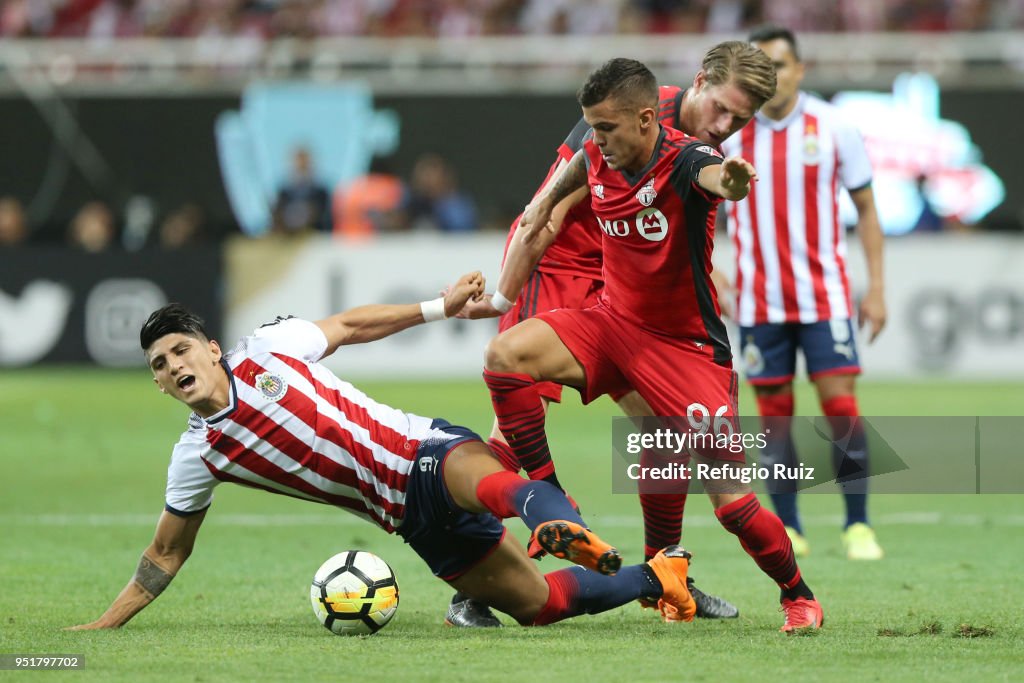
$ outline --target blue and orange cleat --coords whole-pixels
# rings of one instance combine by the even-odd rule
[[[785,622],[780,630],[788,634],[817,629],[823,625],[824,620],[822,608],[816,599],[810,599],[799,597],[794,600],[782,599],[780,609],[785,615]]]
[[[531,559],[540,560],[548,553],[540,544],[537,540],[535,532],[531,532],[527,544],[527,549],[528,555]],[[566,493],[565,495],[577,514],[581,514],[579,506],[570,494]]]
[[[546,552],[554,556],[606,575],[614,575],[621,568],[622,558],[617,549],[606,543],[590,530],[574,522],[563,520],[556,520],[541,524],[534,531],[535,542]]]
[[[657,603],[664,622],[692,622],[697,612],[697,605],[687,586],[687,576],[691,554],[679,545],[667,546],[660,551],[647,563],[654,572],[662,586],[662,596]]]
[[[696,604],[696,619],[730,619],[739,617],[739,611],[737,607],[723,598],[706,593],[696,586],[692,577],[687,576],[686,582],[687,588],[691,594]],[[637,599],[643,609],[659,609],[658,599],[641,598]]]

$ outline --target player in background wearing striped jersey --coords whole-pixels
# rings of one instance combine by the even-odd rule
[[[370,342],[418,324],[448,317],[483,292],[484,278],[478,273],[463,276],[445,297],[421,304],[362,306],[317,322],[283,317],[258,329],[226,355],[204,330],[202,320],[177,303],[155,311],[140,331],[140,340],[157,388],[191,408],[189,425],[172,452],[164,507],[153,541],[144,552],[134,576],[99,619],[73,629],[120,628],[164,591],[191,553],[217,484],[229,482],[342,508],[404,538],[438,576],[457,589],[527,625],[544,625],[584,613],[598,613],[642,597],[660,599],[691,619],[696,608],[685,587],[689,553],[674,545],[649,563],[621,568],[617,552],[588,531],[562,491],[547,482],[526,480],[504,469],[481,439],[469,429],[403,412],[377,403],[318,363],[343,345]],[[583,564],[543,575],[514,538],[505,534],[500,518],[520,516],[550,553]]]
[[[543,234],[540,239],[551,243],[538,262],[526,268],[503,270],[496,292],[498,301],[509,302],[501,293],[523,292],[507,305],[505,313],[494,308],[494,296],[467,306],[465,317],[499,317],[499,333],[538,313],[560,308],[587,308],[597,303],[603,284],[600,234],[589,202],[582,202],[552,217],[557,231]],[[714,46],[703,56],[701,70],[695,75],[691,87],[659,86],[658,122],[717,146],[747,123],[752,116],[751,101],[758,101],[756,83],[771,66],[763,53],[743,41],[725,41]],[[643,490],[639,494],[644,523],[645,557],[652,558],[660,548],[680,542],[687,493],[676,486],[671,491]],[[496,420],[491,432],[492,446],[511,470],[525,469],[531,479],[545,479],[560,486],[553,463],[542,448],[521,463],[506,445]],[[582,118],[557,150],[558,158],[536,194],[540,194],[582,147],[590,127]],[[738,609],[722,598],[704,593],[694,585],[690,576],[690,588],[698,607],[697,616],[707,618],[737,618]],[[652,415],[650,407],[637,392],[631,390],[611,395],[625,415],[639,417]],[[560,402],[562,386],[546,381],[537,385],[545,410],[549,402]],[[513,223],[506,244],[505,264],[517,262],[508,255],[520,247],[519,216]],[[645,451],[642,465],[651,456]]]
[[[737,271],[735,316],[739,326],[747,379],[753,385],[769,442],[761,457],[764,461],[796,466],[797,458],[790,432],[790,421],[794,413],[793,381],[797,348],[802,351],[823,412],[833,429],[832,457],[847,513],[842,539],[849,559],[874,560],[884,556],[867,518],[868,451],[855,394],[855,378],[860,369],[851,319],[853,313],[845,263],[845,240],[837,209],[840,184],[848,190],[859,213],[857,229],[863,245],[869,276],[868,289],[859,307],[859,323],[869,325],[869,342],[879,334],[886,321],[883,279],[883,238],[872,193],[870,163],[861,135],[831,105],[799,89],[804,73],[794,35],[786,29],[770,26],[753,32],[749,39],[772,59],[778,72],[778,92],[739,134],[725,143],[724,150],[752,161],[762,178],[747,199],[729,206],[728,223],[736,251]],[[796,489],[792,482],[771,482],[770,496],[799,556],[810,552],[798,515]]]
[[[657,122],[658,89],[653,75],[643,64],[631,59],[612,59],[589,76],[576,96],[593,133],[555,182],[531,202],[523,214],[523,245],[533,245],[535,235],[551,229],[550,219],[556,206],[589,201],[601,230],[605,286],[598,303],[588,309],[557,309],[526,320],[492,340],[487,349],[484,374],[502,430],[513,450],[547,449],[543,412],[537,398],[537,382],[552,381],[578,389],[585,404],[604,394],[633,388],[648,402],[654,414],[681,426],[689,422],[697,434],[736,435],[736,376],[732,369],[729,343],[710,275],[716,209],[721,200],[745,198],[756,175],[751,164],[738,157],[726,159],[712,146]],[[714,470],[719,478],[704,479],[705,487],[722,527],[736,535],[745,551],[780,588],[785,633],[821,627],[823,612],[795,562],[791,543],[779,518],[761,505],[748,485],[740,481],[744,450],[725,447],[718,438],[688,451],[697,464]],[[768,64],[759,104],[775,95],[775,72]],[[665,620],[677,618],[670,605],[660,604]],[[530,251],[520,251],[518,259],[531,259]]]

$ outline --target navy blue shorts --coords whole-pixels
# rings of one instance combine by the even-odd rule
[[[497,548],[504,536],[505,528],[499,519],[489,513],[474,514],[457,507],[444,484],[443,473],[445,458],[458,446],[471,441],[482,441],[479,435],[467,428],[452,425],[442,419],[435,419],[431,426],[455,437],[451,439],[428,439],[421,442],[416,455],[416,463],[409,478],[404,519],[397,532],[429,566],[434,575],[445,580],[451,580],[463,575]]]
[[[740,328],[740,335],[744,371],[749,382],[755,385],[770,385],[789,383],[795,375],[797,348],[802,349],[811,381],[828,374],[860,374],[860,368],[852,322],[848,319],[835,319],[806,324],[796,323],[774,324],[770,323]]]

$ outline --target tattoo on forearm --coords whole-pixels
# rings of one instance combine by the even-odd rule
[[[552,200],[556,204],[566,197],[585,185],[587,177],[587,171],[585,161],[581,152],[578,152],[563,171],[552,187],[550,194]]]
[[[168,573],[157,565],[144,554],[141,558],[135,574],[132,580],[141,588],[155,598],[165,590],[173,578],[173,575]]]

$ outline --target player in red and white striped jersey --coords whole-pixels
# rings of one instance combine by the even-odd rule
[[[722,145],[725,153],[741,155],[758,169],[760,180],[747,198],[728,207],[728,222],[736,253],[735,317],[739,324],[747,379],[754,385],[761,414],[771,425],[769,445],[761,456],[767,461],[797,464],[789,428],[794,409],[792,386],[797,348],[801,349],[825,414],[832,423],[835,439],[833,458],[846,501],[847,517],[843,538],[849,558],[876,559],[883,555],[866,516],[866,479],[855,475],[868,471],[867,445],[858,419],[854,378],[860,371],[851,321],[853,314],[845,260],[846,247],[837,209],[840,185],[848,190],[859,212],[858,228],[867,260],[870,284],[858,311],[861,325],[868,323],[872,341],[885,324],[882,260],[882,239],[871,188],[872,169],[860,133],[828,103],[798,89],[804,73],[793,33],[777,27],[766,27],[751,35],[751,41],[773,59],[778,75],[777,93],[742,131]],[[809,551],[797,511],[795,488],[774,490],[772,499],[800,555]]]
[[[374,401],[317,362],[343,345],[373,341],[423,322],[445,318],[458,312],[470,298],[484,294],[481,274],[464,275],[445,297],[418,305],[365,306],[315,322],[288,317],[261,327],[227,354],[208,336],[200,319],[176,303],[153,312],[139,336],[157,387],[193,410],[188,428],[174,450],[169,470],[164,514],[132,580],[99,619],[76,629],[117,628],[159,596],[189,557],[218,483],[229,482],[343,508],[403,537],[441,579],[480,602],[506,612],[522,624],[543,625],[584,613],[598,613],[640,598],[661,600],[685,620],[696,608],[685,586],[689,555],[679,547],[668,548],[649,563],[621,568],[621,556],[588,529],[563,493],[549,482],[526,480],[506,470],[475,433],[442,420],[407,414]],[[516,540],[506,535],[500,519],[519,515],[550,553],[582,565],[542,575]]]

